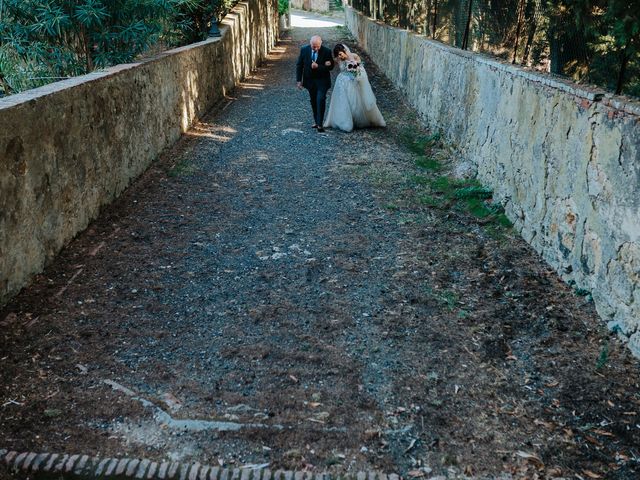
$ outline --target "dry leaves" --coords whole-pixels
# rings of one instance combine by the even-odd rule
[[[516,456],[520,457],[533,464],[538,468],[544,468],[544,464],[540,458],[533,454],[528,453],[523,451],[516,451]]]
[[[602,476],[590,470],[583,470],[582,473],[588,477],[592,479],[599,479],[603,478]]]

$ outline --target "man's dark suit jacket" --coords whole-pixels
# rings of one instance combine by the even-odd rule
[[[296,81],[301,83],[307,89],[311,87],[314,82],[317,87],[323,86],[327,91],[331,86],[331,79],[330,72],[334,67],[334,62],[331,51],[328,47],[321,46],[318,52],[318,57],[316,62],[319,66],[315,70],[311,68],[312,60],[312,50],[310,45],[301,48],[300,55],[297,62],[296,75]],[[332,66],[325,66],[325,61],[330,61]]]

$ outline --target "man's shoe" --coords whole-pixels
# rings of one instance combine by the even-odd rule
[[[311,128],[316,129],[318,128],[318,125],[317,124],[313,124],[311,127]]]
[[[322,127],[318,126],[317,129],[318,132],[321,133],[325,132],[325,129]]]

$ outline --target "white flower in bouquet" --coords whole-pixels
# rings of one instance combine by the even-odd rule
[[[361,72],[360,67],[360,63],[353,60],[349,60],[346,64],[346,73],[352,76],[354,79],[359,76]]]

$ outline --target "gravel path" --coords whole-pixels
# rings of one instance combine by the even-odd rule
[[[415,115],[370,62],[368,67],[388,129],[320,134],[309,128],[311,120],[306,93],[294,90],[294,65],[299,46],[314,32],[320,32],[330,46],[348,36],[329,19],[323,28],[299,28],[276,49],[265,64],[175,146],[63,252],[53,264],[1,312],[0,447],[17,450],[78,452],[103,456],[134,456],[224,465],[269,464],[271,468],[398,471],[415,478],[438,473],[491,475],[505,472],[523,478],[598,474],[610,478],[637,478],[640,437],[637,363],[601,326],[587,297],[574,294],[510,230],[480,220],[452,203],[432,204],[422,191],[430,173],[418,168],[416,150],[402,140],[410,131],[422,136]],[[456,157],[441,142],[431,142],[431,154],[453,169]]]

